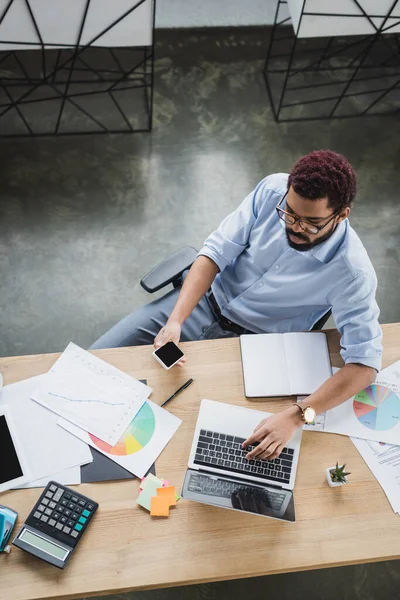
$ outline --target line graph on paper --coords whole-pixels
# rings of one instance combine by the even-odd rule
[[[150,388],[137,380],[70,342],[68,347],[56,362],[32,395],[32,399],[84,430],[94,435],[113,447],[123,434],[151,392]]]
[[[71,398],[51,392],[49,392],[50,397],[51,396],[58,397],[71,402],[86,403],[93,403],[104,404],[112,406],[122,406],[125,404],[121,403],[114,403],[100,400],[96,399],[83,399],[85,398],[77,399]]]

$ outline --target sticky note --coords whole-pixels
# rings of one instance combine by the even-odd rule
[[[142,491],[139,495],[137,499],[137,503],[144,508],[150,511],[151,505],[151,498],[157,496],[157,488],[160,487],[157,481],[146,481],[146,484]]]
[[[162,487],[163,483],[163,480],[159,478],[156,477],[150,473],[145,479],[145,481],[142,481],[141,485],[142,489],[145,489],[148,484],[151,483],[157,483],[158,485],[158,487]]]
[[[168,498],[165,498],[161,496],[156,496],[151,498],[151,510],[150,512],[151,516],[164,517],[169,517],[169,502]]]
[[[176,501],[177,503],[175,489],[172,485],[168,487],[162,487],[157,489],[157,496],[165,499],[169,504],[169,506],[176,506]]]

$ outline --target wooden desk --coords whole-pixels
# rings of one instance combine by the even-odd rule
[[[155,521],[135,503],[138,492],[138,481],[81,485],[81,491],[99,501],[100,507],[94,521],[65,571],[60,571],[16,549],[8,556],[0,556],[0,600],[23,600],[79,597],[262,575],[400,558],[400,517],[394,514],[383,492],[349,439],[343,436],[304,432],[295,491],[297,523],[291,524],[215,508],[181,500],[169,519]],[[152,399],[159,403],[192,375],[196,381],[190,388],[170,404],[168,409],[183,420],[181,427],[157,462],[157,473],[180,488],[184,476],[200,401],[207,398],[274,412],[290,404],[290,399],[255,402],[244,399],[239,340],[232,339],[183,344],[189,362],[184,369],[163,370],[152,358],[150,347],[98,351],[98,355],[125,371],[139,378],[145,377],[154,389]],[[0,359],[0,368],[6,384],[45,372],[51,367],[57,354]],[[18,527],[27,515],[40,493],[34,489],[4,493],[0,502],[16,509],[20,515]],[[400,324],[384,325],[384,367],[400,359]],[[329,489],[325,479],[325,468],[337,462],[347,462],[351,472],[351,484],[339,489]],[[340,366],[338,333],[331,330],[328,335],[333,365]]]

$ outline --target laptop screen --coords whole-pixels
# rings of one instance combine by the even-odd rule
[[[239,481],[232,478],[217,476],[189,469],[186,474],[182,495],[185,498],[212,505],[282,520],[295,522],[295,515],[293,493],[288,490],[262,485],[256,485],[251,483]]]

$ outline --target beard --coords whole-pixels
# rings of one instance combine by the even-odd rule
[[[336,228],[336,224],[335,223],[327,233],[313,241],[310,240],[304,232],[296,233],[286,227],[286,234],[289,246],[294,249],[300,252],[305,252],[319,245],[328,239],[332,235]],[[295,239],[302,240],[304,243],[297,243],[292,240],[289,236],[290,233]]]

